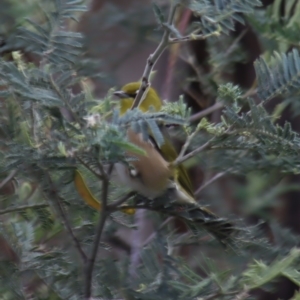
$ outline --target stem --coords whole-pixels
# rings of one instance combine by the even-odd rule
[[[90,167],[89,165],[84,162],[84,160],[83,160],[77,155],[76,157],[81,164],[86,168],[93,174],[98,178],[101,180],[103,180],[103,176],[98,173],[91,168]],[[102,169],[99,170],[102,172]]]
[[[78,240],[74,234],[63,207],[61,203],[62,199],[57,192],[57,190],[49,174],[45,172],[46,177],[49,185],[49,195],[51,199],[55,200],[61,220],[65,227],[69,233],[74,244],[83,262],[85,263],[87,259],[86,255],[82,249],[80,244]]]
[[[193,115],[189,118],[189,122],[193,122],[197,121],[205,116],[210,114],[217,110],[221,109],[224,105],[223,103],[219,102],[218,102],[213,105]]]
[[[144,240],[143,247],[144,247],[148,244],[156,237],[157,233],[158,232],[162,229],[170,222],[175,219],[173,218],[175,217],[168,217],[165,221],[161,223],[158,229],[149,236],[146,240],[145,242]]]
[[[135,193],[137,192],[132,191],[126,194],[122,197],[114,201],[112,204],[108,205],[107,206],[107,210],[109,211],[113,210],[113,211],[117,208],[122,204],[127,201],[127,200],[137,194]]]
[[[49,76],[49,80],[52,87],[56,93],[60,98],[65,105],[67,109],[68,109],[70,113],[72,118],[81,126],[82,126],[82,123],[80,119],[77,114],[73,112],[72,107],[70,105],[69,101],[66,99],[65,98],[59,87],[57,85],[51,74]]]
[[[183,162],[193,157],[199,153],[205,150],[210,147],[212,142],[215,138],[214,137],[201,146],[197,148],[189,153],[185,155],[179,155],[177,159],[172,163],[173,166],[177,166]]]
[[[186,36],[182,37],[169,38],[168,43],[170,44],[188,42],[188,41],[203,40],[209,38],[207,37],[215,36],[219,36],[221,32],[221,31],[220,27],[219,29],[211,33],[207,34],[198,34],[192,33]]]
[[[187,137],[186,141],[182,147],[177,159],[180,159],[178,158],[183,157],[187,150],[189,146],[193,139],[198,133],[200,129],[200,127],[197,127],[193,133]]]
[[[19,171],[15,170],[12,170],[8,176],[0,183],[0,189],[2,189],[6,184],[10,182],[17,173]]]
[[[9,213],[22,211],[27,209],[31,209],[42,208],[49,207],[49,205],[47,204],[35,204],[33,205],[27,205],[15,207],[2,210],[0,210],[0,215],[6,214]]]
[[[97,226],[96,230],[96,234],[92,248],[92,252],[90,257],[87,261],[85,268],[85,292],[84,290],[85,299],[90,299],[92,294],[92,281],[93,271],[99,246],[100,241],[106,220],[109,214],[107,210],[107,203],[108,195],[109,181],[107,177],[108,176],[105,176],[102,181],[102,209],[100,212],[100,217]]]
[[[165,49],[169,44],[169,37],[171,32],[165,28],[164,33],[162,39],[154,52],[148,57],[146,66],[143,73],[142,78],[142,83],[136,96],[132,106],[131,109],[137,108],[150,84],[149,83],[149,78],[152,70],[154,66]],[[172,4],[169,15],[167,23],[167,25],[172,26],[173,21],[178,4]]]
[[[203,185],[198,188],[194,194],[196,196],[204,189],[211,184],[228,173],[228,172],[232,170],[232,168],[229,169],[229,170],[222,172],[218,173],[210,179],[203,184]]]
[[[130,258],[130,263],[129,274],[131,282],[132,288],[133,286],[134,288],[137,277],[137,272],[138,266],[140,262],[140,253],[142,248],[142,244],[143,236],[145,225],[145,210],[139,210],[135,213],[134,220],[135,225],[136,224],[137,228],[133,237],[131,245]]]

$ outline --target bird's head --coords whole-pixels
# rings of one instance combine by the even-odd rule
[[[122,87],[120,91],[118,91],[114,92],[114,95],[120,98],[120,114],[122,115],[126,113],[126,111],[130,109],[138,92],[141,85],[141,82],[133,82],[127,84]],[[160,99],[154,88],[150,87],[146,92],[146,95],[141,103],[140,103],[138,108],[142,111],[145,112],[149,110],[151,106],[153,107],[155,111],[159,111],[161,108],[162,104]]]

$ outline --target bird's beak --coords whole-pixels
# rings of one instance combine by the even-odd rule
[[[119,98],[122,99],[126,98],[130,98],[130,96],[126,93],[124,91],[120,90],[121,91],[115,91],[113,94]]]

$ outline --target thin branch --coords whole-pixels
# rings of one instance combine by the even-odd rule
[[[237,291],[227,292],[223,293],[225,292],[219,292],[221,291],[214,293],[202,298],[204,300],[210,300],[218,298],[221,296],[224,296],[235,295],[239,292]]]
[[[49,75],[50,83],[52,87],[56,93],[61,99],[64,104],[65,104],[67,108],[70,112],[72,116],[72,117],[81,127],[82,123],[80,119],[77,114],[73,112],[72,107],[71,107],[69,102],[62,93],[60,89],[57,85],[51,74]]]
[[[183,162],[193,157],[199,153],[210,148],[212,146],[212,142],[218,137],[216,136],[213,137],[201,146],[197,148],[189,153],[185,155],[182,154],[184,154],[182,151],[181,155],[179,155],[175,161],[170,164],[174,167],[177,166]],[[231,129],[231,125],[224,133],[224,135],[229,134]],[[190,137],[196,133],[199,129],[196,129],[195,131]]]
[[[159,228],[152,233],[146,240],[145,242],[144,240],[143,247],[144,247],[152,241],[156,236],[158,232],[162,229],[170,222],[174,219],[174,217],[170,217],[165,220],[165,221],[160,224]]]
[[[233,169],[231,168],[226,171],[218,173],[207,181],[201,186],[198,188],[194,194],[196,196],[204,189],[211,184],[217,180],[225,175]]]
[[[184,144],[181,149],[180,154],[179,152],[178,158],[183,157],[187,150],[194,137],[196,136],[201,128],[198,126],[192,134],[188,136]]]
[[[57,208],[61,218],[61,220],[68,231],[75,246],[78,252],[84,263],[86,262],[87,258],[87,257],[82,248],[78,240],[74,234],[63,207],[61,203],[62,199],[57,192],[56,188],[49,174],[45,172],[46,177],[49,185],[49,195],[51,199],[55,200]]]
[[[114,201],[114,202],[109,205],[107,205],[107,210],[109,211],[113,210],[113,211],[118,207],[125,202],[130,198],[136,195],[136,192],[132,191],[126,194],[122,197]]]
[[[76,156],[76,160],[77,158],[79,162],[92,173],[98,178],[101,180],[103,180],[103,176],[98,173],[91,168],[90,167],[89,165],[84,162],[84,160],[82,160],[77,154]]]
[[[131,241],[130,262],[129,272],[130,280],[132,286],[134,289],[136,281],[137,277],[137,269],[140,262],[141,257],[140,253],[142,248],[142,239],[144,238],[145,218],[145,210],[139,210],[135,213],[134,218],[134,224],[135,224],[137,228],[133,237]]]
[[[5,185],[11,181],[16,174],[17,174],[18,170],[14,169],[16,170],[12,170],[8,176],[0,183],[0,189],[2,189]]]
[[[215,138],[216,137],[211,138],[211,139],[201,146],[197,148],[189,153],[185,155],[179,155],[177,159],[172,163],[172,166],[176,166],[189,159],[193,157],[199,153],[205,150],[210,147]]]
[[[246,289],[236,295],[234,299],[233,297],[233,300],[242,300],[246,299],[250,296],[249,294],[249,290]]]
[[[106,220],[109,214],[107,210],[108,191],[109,185],[109,181],[106,175],[105,177],[102,181],[102,209],[100,212],[99,220],[96,229],[96,234],[92,248],[92,252],[90,257],[87,262],[85,268],[85,292],[84,290],[85,299],[90,299],[92,295],[92,279],[93,271],[99,246],[100,241]]]
[[[216,102],[215,104],[193,115],[189,118],[189,122],[193,122],[197,121],[202,118],[224,107],[224,104],[221,102]],[[254,89],[252,88],[240,97],[243,99],[244,99],[250,96],[252,96],[256,94],[257,93],[257,89]]]
[[[135,99],[131,108],[132,109],[137,108],[150,84],[149,83],[149,78],[152,70],[155,64],[165,49],[169,44],[169,41],[170,31],[166,29],[165,28],[163,36],[159,44],[154,52],[148,57],[146,66],[143,73],[142,78],[142,83],[140,88]],[[178,6],[178,4],[172,4],[171,8],[170,9],[169,15],[167,23],[168,26],[172,26],[176,10]]]
[[[14,207],[2,210],[0,210],[0,215],[6,214],[9,213],[23,211],[29,209],[33,209],[49,207],[49,204],[35,204],[33,205],[27,205]]]
[[[216,102],[215,104],[193,115],[189,118],[189,122],[193,122],[197,121],[202,118],[212,113],[217,110],[221,109],[224,105],[222,102]]]
[[[220,29],[209,34],[193,34],[193,33],[183,37],[179,37],[169,38],[168,44],[180,43],[192,41],[199,40],[203,40],[209,38],[207,37],[215,36],[219,36],[220,34]]]
[[[243,30],[239,35],[240,36],[237,36],[233,42],[224,54],[224,57],[230,56],[228,55],[230,54],[237,48],[238,44],[240,41],[245,35],[249,30],[249,28],[247,28]]]

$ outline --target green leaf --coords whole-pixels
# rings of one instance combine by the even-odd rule
[[[129,142],[119,141],[113,141],[114,144],[122,148],[123,150],[132,152],[133,153],[141,155],[146,155],[146,152],[144,150]]]
[[[154,12],[157,22],[160,24],[165,22],[165,18],[163,13],[162,12],[161,8],[154,2],[152,4],[152,8]]]
[[[243,273],[241,283],[243,285],[247,285],[250,289],[254,289],[259,288],[275,279],[280,276],[285,276],[292,279],[292,281],[298,284],[300,278],[299,273],[295,271],[297,270],[291,271],[296,267],[296,263],[300,256],[300,249],[294,248],[290,252],[287,256],[281,259],[274,262],[268,266],[264,262],[260,261],[256,261]]]

